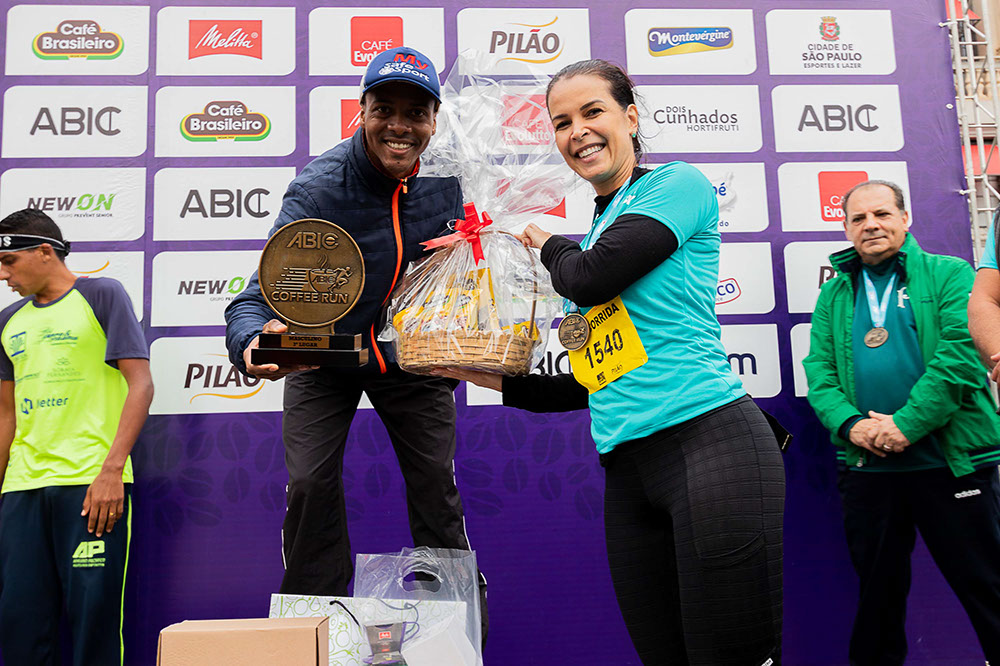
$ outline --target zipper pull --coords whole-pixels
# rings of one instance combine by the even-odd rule
[[[402,187],[402,191],[405,195],[408,191],[407,182],[408,178],[405,178],[401,180]]]

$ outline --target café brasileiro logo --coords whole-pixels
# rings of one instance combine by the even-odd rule
[[[242,101],[212,101],[204,106],[203,112],[189,114],[182,119],[179,130],[186,140],[195,142],[224,140],[245,141],[261,141],[271,132],[271,124],[269,118],[264,114],[250,111]]]
[[[123,39],[117,33],[103,31],[96,21],[87,19],[66,20],[59,23],[55,31],[39,33],[32,42],[32,50],[38,58],[49,60],[88,59],[101,60],[110,60],[120,56],[124,48]]]

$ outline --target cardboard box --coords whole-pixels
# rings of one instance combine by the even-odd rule
[[[160,632],[156,666],[328,666],[328,618],[283,618],[186,621],[166,627]]]

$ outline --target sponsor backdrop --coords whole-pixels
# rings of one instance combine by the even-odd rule
[[[236,7],[183,2],[19,3],[4,1],[0,214],[31,205],[50,212],[76,246],[69,267],[83,276],[111,275],[124,282],[147,331],[156,386],[152,414],[135,451],[134,532],[127,599],[127,664],[152,664],[159,628],[185,618],[264,616],[281,576],[280,534],[286,477],[280,438],[281,385],[244,378],[226,360],[222,312],[245,286],[288,182],[305,163],[356,130],[358,79],[375,52],[404,43],[421,50],[444,72],[463,48],[491,52],[499,59],[492,72],[503,75],[528,62],[551,73],[580,58],[604,57],[626,65],[640,85],[642,130],[651,165],[684,158],[704,171],[718,194],[724,238],[717,305],[732,366],[762,406],[777,414],[797,436],[786,458],[785,652],[788,664],[844,664],[856,584],[843,542],[832,448],[807,405],[800,360],[807,351],[810,315],[821,283],[834,276],[826,255],[844,246],[840,197],[849,186],[868,177],[893,179],[908,189],[916,235],[929,250],[971,257],[947,39],[941,0],[711,1],[694,10],[679,1],[654,9],[608,0],[427,3],[401,0],[396,5],[245,0]],[[489,581],[492,623],[485,661],[497,664],[569,663],[637,664],[611,590],[602,540],[602,480],[585,414],[533,415],[502,408],[491,392],[461,387],[457,477],[467,508],[468,532]],[[344,474],[353,548],[363,553],[394,550],[409,543],[401,477],[383,426],[363,401],[348,442]],[[978,653],[969,623],[920,546],[910,607],[911,664],[974,663]],[[535,151],[552,135],[545,117],[527,109],[504,114],[505,140]],[[556,233],[581,234],[588,228],[591,202],[582,189],[537,221]],[[538,372],[568,372],[568,355],[553,342]]]

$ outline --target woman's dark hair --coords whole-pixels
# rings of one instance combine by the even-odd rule
[[[546,91],[546,106],[553,86],[560,80],[579,75],[592,75],[604,79],[608,84],[611,95],[615,101],[624,110],[630,105],[636,104],[635,85],[627,73],[619,65],[600,59],[592,59],[573,63],[564,67],[549,81]],[[637,160],[642,156],[642,146],[636,133],[632,138],[633,149]]]

